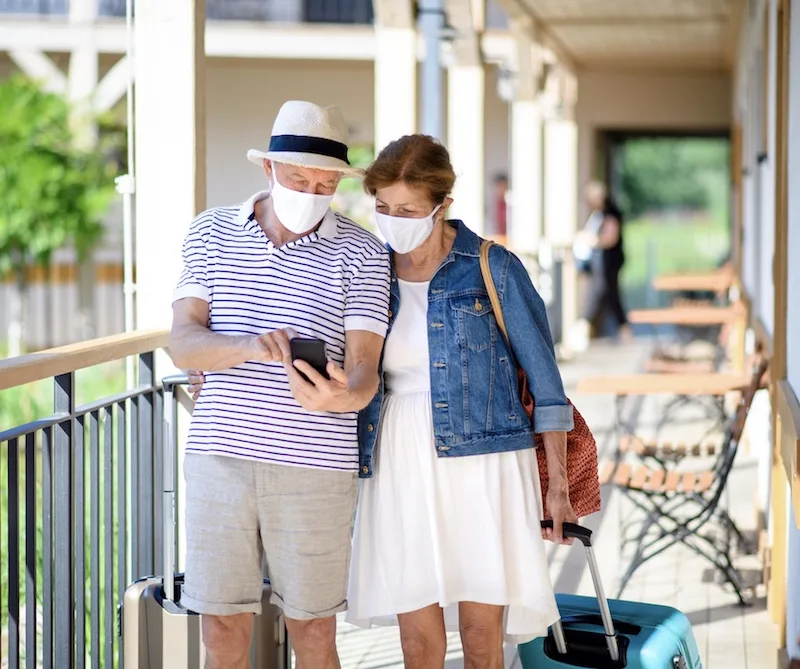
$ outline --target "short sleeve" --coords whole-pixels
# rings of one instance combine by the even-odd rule
[[[183,269],[173,294],[173,302],[188,297],[194,297],[210,303],[210,295],[207,277],[207,247],[211,216],[210,212],[206,212],[196,218],[192,223],[183,243],[182,252]]]
[[[344,314],[345,331],[361,330],[375,333],[385,338],[388,329],[390,289],[390,260],[388,252],[382,251],[365,258],[356,268],[351,279],[346,298]]]

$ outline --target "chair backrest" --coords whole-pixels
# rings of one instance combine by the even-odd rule
[[[716,466],[716,476],[724,480],[732,467],[748,415],[756,392],[762,387],[768,366],[768,359],[764,356],[757,356],[753,363],[753,371],[750,382],[742,392],[736,409],[729,420],[725,431],[722,452]]]

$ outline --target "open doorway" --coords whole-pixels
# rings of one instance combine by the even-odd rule
[[[624,214],[623,238],[625,261],[621,275],[621,284],[626,308],[631,309],[665,306],[673,296],[659,293],[651,288],[654,276],[667,273],[710,270],[723,264],[729,259],[731,250],[730,143],[728,132],[685,134],[658,132],[606,132],[599,138],[604,149],[606,180],[610,193]]]

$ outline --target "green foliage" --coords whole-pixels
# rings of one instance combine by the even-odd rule
[[[348,158],[352,167],[366,169],[373,161],[375,156],[373,147],[370,145],[357,145],[349,147]],[[363,184],[361,178],[348,178],[342,180],[338,188],[338,192],[345,193],[363,193]]]
[[[728,172],[729,144],[725,139],[684,139],[659,138],[629,140],[622,146],[619,167],[619,204],[629,217],[638,217],[647,212],[668,209],[706,209],[722,205],[727,190],[726,181]]]
[[[70,106],[62,96],[45,92],[35,83],[21,76],[15,76],[0,82],[0,274],[14,269],[18,272],[28,263],[47,264],[55,250],[69,243],[74,246],[81,258],[98,243],[102,233],[101,219],[114,195],[114,179],[118,166],[113,157],[105,157],[100,149],[83,150],[76,147],[70,127]]]

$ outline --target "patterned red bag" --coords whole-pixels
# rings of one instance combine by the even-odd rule
[[[573,404],[569,402],[573,410],[574,424],[573,430],[567,433],[567,473],[570,501],[576,515],[580,518],[599,511],[601,507],[601,502],[596,441],[581,414]],[[489,250],[494,243],[488,240],[482,243],[480,255],[481,270],[497,323],[510,348],[510,344],[499,299],[489,266]],[[549,480],[544,446],[542,436],[536,433],[535,442],[543,502],[543,518],[550,518],[546,504]],[[522,368],[517,367],[521,401],[527,415],[532,421],[534,410],[534,400],[529,390],[527,375]]]

